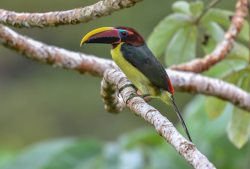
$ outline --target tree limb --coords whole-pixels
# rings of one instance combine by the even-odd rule
[[[177,152],[184,157],[186,161],[196,169],[215,169],[214,165],[208,161],[206,157],[198,151],[194,144],[188,141],[180,134],[169,120],[165,117],[161,115],[159,111],[154,108],[146,103],[142,98],[138,97],[134,97],[128,101],[127,107],[136,115],[141,117],[154,126],[158,134],[162,136],[170,145],[174,147]],[[132,84],[126,77],[121,70],[111,69],[107,69],[104,74],[104,77],[102,83],[102,87],[105,91],[105,93],[109,93],[110,97],[114,96],[113,87],[121,88],[124,84]],[[124,101],[128,99],[131,93],[136,93],[135,89],[131,87],[127,87],[121,91],[121,95]],[[110,89],[110,94],[109,92]]]
[[[87,72],[94,76],[102,77],[106,69],[111,68],[119,69],[118,67],[112,60],[99,58],[94,56],[70,51],[61,48],[50,46],[27,37],[22,36],[18,34],[9,28],[8,28],[0,24],[0,43],[6,47],[13,50],[27,58],[46,64],[52,65],[54,67],[58,67],[66,69],[75,70],[81,73]],[[199,75],[192,73],[167,70],[174,88],[177,88],[178,90],[187,91],[191,93],[197,93],[214,96],[221,98],[230,102],[250,112],[250,94],[235,86],[217,79],[210,78]]]
[[[246,18],[248,11],[247,7],[248,3],[248,0],[238,0],[236,7],[236,11],[234,15],[233,16],[231,25],[229,29],[225,34],[224,36],[224,40],[219,44],[216,47],[212,53],[208,55],[201,59],[196,59],[189,62],[178,65],[174,65],[170,67],[171,69],[198,73],[205,71],[209,69],[215,64],[219,62],[224,59],[229,52],[233,49],[235,39],[236,39],[238,34],[242,28],[244,23],[244,19]]]
[[[168,69],[167,71],[171,80],[172,84],[174,88],[180,91],[184,91],[192,93],[199,93],[201,94],[213,96],[226,100],[239,107],[250,112],[250,94],[247,92],[238,87],[233,84],[228,83],[219,79],[211,78],[203,76],[204,75],[197,74],[190,72],[183,72],[171,70]]]
[[[108,68],[117,68],[117,65],[113,61],[106,59],[100,58],[90,55],[86,55],[86,54],[69,51],[64,49],[52,46],[47,45],[38,41],[36,41],[30,38],[20,35],[9,28],[4,26],[0,24],[0,44],[6,47],[15,51],[19,54],[29,59],[37,61],[43,63],[51,65],[54,67],[57,67],[79,71],[81,73],[87,72],[94,76],[98,76],[102,77],[104,72]]]
[[[63,25],[85,23],[103,16],[111,15],[113,13],[122,9],[128,8],[133,6],[137,3],[144,0],[103,0],[93,5],[82,8],[79,8],[67,11],[42,13],[19,13],[8,11],[0,8],[0,23],[5,25],[12,26],[20,28],[26,27],[27,28],[40,27],[38,28],[49,27],[53,27]]]

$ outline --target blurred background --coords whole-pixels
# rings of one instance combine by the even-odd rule
[[[125,133],[132,133],[146,127],[154,134],[153,127],[139,117],[136,116],[127,109],[116,115],[108,113],[104,108],[100,94],[100,86],[101,78],[66,70],[53,68],[49,66],[29,60],[0,45],[0,162],[8,159],[12,159],[22,150],[29,146],[41,141],[59,138],[74,137],[95,140],[101,143],[109,143],[116,140]],[[159,21],[172,12],[171,5],[175,0],[146,0],[135,5],[134,7],[116,12],[109,16],[98,19],[85,24],[61,26],[54,28],[47,28],[41,29],[37,28],[29,29],[24,28],[20,29],[10,27],[21,34],[50,45],[57,46],[68,50],[90,54],[105,58],[111,58],[110,51],[110,45],[85,45],[80,48],[79,44],[83,36],[91,30],[101,27],[121,25],[132,27],[139,31],[146,40]],[[62,11],[87,6],[98,2],[98,0],[86,0],[82,1],[76,0],[45,0],[41,1],[27,0],[10,0],[8,1],[0,0],[1,8],[11,11],[20,12],[41,13],[53,11]],[[156,108],[171,121],[175,124],[178,120],[174,110],[159,100],[154,99],[148,103]],[[176,92],[176,103],[182,111],[184,107],[194,96],[190,94]],[[216,7],[234,11],[235,9],[236,0],[223,0]],[[192,136],[199,138],[196,134],[203,132],[202,126],[198,126],[190,128],[188,127]],[[238,150],[226,139],[223,140],[235,151],[247,151],[245,150]],[[195,124],[199,118],[190,119],[189,125]],[[155,136],[160,142],[164,141],[161,137]],[[206,6],[211,0],[203,0]],[[198,55],[203,56],[202,51]],[[201,146],[200,149],[207,149]],[[161,56],[159,60],[164,60]],[[188,164],[184,161],[184,166]],[[180,126],[179,130],[183,130]]]

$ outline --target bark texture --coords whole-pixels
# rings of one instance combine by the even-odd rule
[[[63,25],[85,23],[98,18],[109,15],[117,11],[134,6],[137,3],[144,0],[104,0],[100,1],[93,5],[82,8],[79,8],[67,11],[42,13],[18,13],[1,9],[0,10],[0,23],[5,25],[12,26],[20,28],[26,27],[27,28],[40,27],[38,28],[49,27],[53,27]]]
[[[171,69],[198,73],[205,71],[209,69],[214,65],[224,59],[228,53],[232,50],[234,46],[234,42],[237,37],[238,34],[242,28],[244,23],[244,19],[245,19],[248,13],[248,0],[239,0],[237,3],[236,7],[236,11],[231,20],[232,23],[229,29],[225,34],[224,36],[224,40],[219,44],[216,47],[212,53],[208,55],[201,59],[196,59],[189,62],[178,65],[174,65],[170,67]]]
[[[192,142],[190,142],[183,137],[176,129],[170,121],[165,117],[161,115],[159,111],[158,111],[153,107],[147,104],[142,98],[138,97],[134,97],[128,101],[127,107],[136,115],[141,117],[154,126],[158,134],[162,136],[170,145],[174,147],[177,152],[182,156],[183,156],[186,161],[196,169],[215,169],[214,165],[208,161],[208,160],[204,155],[199,152]],[[110,97],[117,97],[113,91],[115,86],[119,88],[126,84],[132,84],[126,77],[121,70],[109,69],[105,71],[103,80],[102,84],[105,89],[107,93],[111,94]],[[121,96],[125,102],[131,94],[136,92],[133,87],[127,87],[121,91]],[[110,88],[110,92],[111,93],[107,92]],[[108,84],[108,89],[106,85],[106,84]]]
[[[27,58],[46,64],[52,65],[54,67],[58,67],[66,69],[75,70],[81,73],[87,72],[94,76],[102,77],[106,69],[112,68],[119,69],[117,65],[111,60],[107,59],[103,59],[95,56],[78,53],[66,50],[58,47],[50,46],[27,37],[22,36],[18,34],[12,30],[0,24],[0,43],[6,47],[13,50]],[[171,79],[172,84],[175,89],[192,93],[197,93],[214,96],[221,98],[228,101],[245,110],[250,111],[250,94],[235,86],[217,79],[210,78],[192,73],[188,72],[183,72],[166,69]],[[115,105],[110,105],[110,112],[116,112],[116,110],[121,110],[122,107],[113,109],[111,107]],[[115,100],[114,101],[114,97],[112,103],[115,104],[119,100]],[[106,93],[101,93],[104,95]]]
[[[40,42],[24,36],[18,34],[9,28],[4,26],[0,24],[0,44],[6,47],[15,51],[19,54],[27,58],[43,63],[51,65],[54,67],[58,67],[66,69],[76,70],[82,73],[87,72],[94,76],[98,76],[102,77],[104,72],[108,68],[117,68],[117,65],[111,60],[99,58],[94,56],[70,51],[60,48],[54,46],[50,46]]]

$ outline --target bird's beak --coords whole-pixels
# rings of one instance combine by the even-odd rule
[[[111,27],[102,27],[104,28],[99,28],[92,31],[87,34],[82,40],[80,44],[81,47],[83,45],[81,44],[92,43],[104,43],[109,44],[120,43],[121,39],[119,33],[120,32],[116,29]]]

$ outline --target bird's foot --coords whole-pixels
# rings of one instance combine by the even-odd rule
[[[129,87],[133,87],[136,91],[136,93],[138,89],[136,88],[134,84],[127,84],[123,85],[120,89],[118,89],[117,95],[119,98],[119,95],[124,88]]]
[[[137,96],[142,98],[143,100],[145,96],[146,97],[150,96],[150,94],[146,94],[142,95],[132,93],[126,101],[126,105],[128,101],[134,97],[136,97]]]

